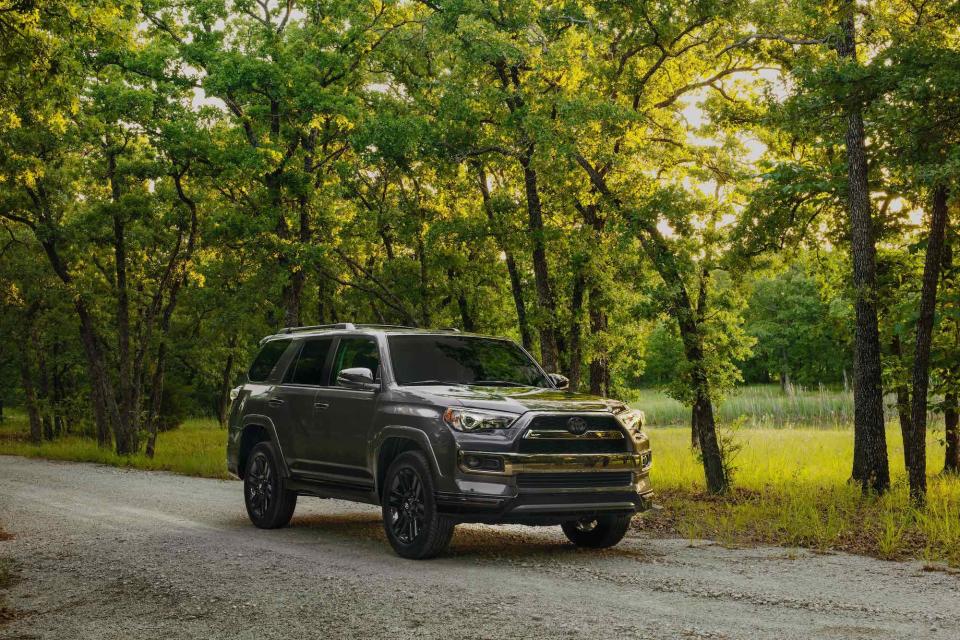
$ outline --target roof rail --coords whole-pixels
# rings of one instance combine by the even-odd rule
[[[379,328],[412,329],[416,329],[417,327],[406,325],[383,324],[379,324],[373,323],[371,324],[365,323],[361,324],[357,324],[356,327],[375,328]]]
[[[285,327],[278,331],[278,334],[288,334],[296,332],[324,329],[336,329],[351,330],[355,329],[355,325],[352,323],[339,323],[335,324],[315,325],[306,326]]]
[[[446,331],[456,333],[460,333],[460,329],[456,327],[445,327],[440,329],[442,331]]]

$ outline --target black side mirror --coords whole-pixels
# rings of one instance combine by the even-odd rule
[[[368,368],[362,367],[342,369],[337,376],[337,385],[349,388],[362,390],[375,391],[380,389],[380,385],[375,382],[373,372]]]
[[[561,390],[565,390],[569,389],[569,379],[565,376],[555,373],[548,374],[551,381],[557,388]]]

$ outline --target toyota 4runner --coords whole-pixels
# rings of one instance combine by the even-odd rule
[[[648,439],[642,430],[642,414],[617,401],[567,391],[566,377],[546,373],[524,349],[509,340],[457,332],[347,323],[312,327],[288,328],[264,339],[243,385],[233,389],[227,452],[229,470],[243,480],[246,509],[253,524],[264,529],[286,526],[301,495],[350,500],[381,505],[386,536],[399,556],[424,559],[440,553],[448,544],[456,524],[466,522],[559,525],[574,545],[597,548],[616,545],[627,531],[633,514],[649,505],[651,453]]]

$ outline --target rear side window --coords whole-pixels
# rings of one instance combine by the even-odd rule
[[[248,379],[253,382],[262,382],[266,380],[288,346],[292,340],[286,339],[269,341],[261,349],[250,368],[248,372]]]
[[[324,368],[333,340],[329,338],[305,341],[294,366],[289,369],[285,382],[296,384],[319,386],[325,386]]]

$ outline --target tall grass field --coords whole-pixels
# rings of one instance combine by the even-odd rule
[[[735,389],[715,407],[717,420],[722,423],[731,423],[744,418],[748,427],[784,428],[799,427],[824,428],[850,428],[853,421],[853,396],[851,391],[826,387],[809,388],[790,384],[784,392],[779,385],[750,385]],[[645,412],[647,424],[653,426],[677,426],[690,424],[690,409],[659,390],[653,389],[641,389],[636,392],[631,405]],[[888,422],[897,420],[892,397],[885,401],[886,418]],[[931,414],[932,421],[937,422],[938,415]]]
[[[848,483],[852,458],[852,399],[842,391],[802,391],[784,395],[776,385],[742,389],[719,408],[720,427],[740,449],[734,458],[734,489],[723,498],[705,494],[702,468],[690,444],[688,410],[661,394],[644,391],[633,405],[645,411],[654,454],[653,480],[659,507],[640,516],[636,523],[644,535],[709,539],[726,545],[773,544],[807,547],[825,551],[843,550],[891,559],[916,558],[960,567],[960,478],[939,476],[944,452],[935,423],[928,440],[928,472],[930,479],[927,507],[914,509],[908,498],[900,432],[895,419],[888,424],[887,439],[894,488],[882,497],[862,496],[858,488]],[[212,420],[195,419],[159,436],[154,459],[142,455],[121,457],[99,448],[89,439],[72,436],[35,446],[26,441],[27,423],[22,415],[15,414],[0,425],[0,453],[167,471],[203,477],[225,478],[226,431]],[[741,425],[731,433],[729,424]]]

